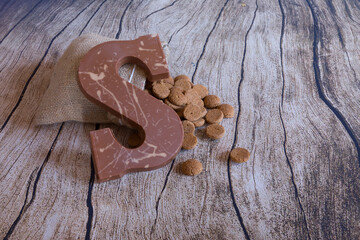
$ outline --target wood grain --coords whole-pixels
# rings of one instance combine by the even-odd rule
[[[80,31],[78,24],[87,21],[78,19],[80,23],[68,26],[69,33],[62,38],[53,37],[46,49],[45,53],[35,69],[30,69],[33,67],[23,67],[28,63],[22,60],[12,71],[2,71],[1,74],[8,72],[8,78],[1,77],[11,83],[9,87],[13,87],[18,83],[23,88],[18,91],[10,94],[19,94],[13,99],[19,102],[9,111],[4,111],[2,123],[0,144],[2,152],[1,170],[1,189],[9,188],[6,194],[1,195],[4,222],[1,225],[1,237],[10,237],[20,220],[35,200],[37,185],[57,140],[57,137],[61,131],[60,124],[49,126],[35,127],[32,121],[38,104],[47,87],[51,72],[51,68],[56,62],[56,58],[60,57],[56,47],[50,48],[54,42],[57,43],[65,50],[67,44],[63,42],[58,42],[54,40],[68,41],[69,34],[73,33],[74,38],[80,34],[75,32],[73,27]],[[86,6],[79,4],[77,11],[73,12],[72,21],[76,20],[79,16],[87,19],[89,15],[81,14],[86,10]],[[25,86],[20,83],[22,79],[28,72],[29,74]],[[11,97],[5,92],[5,103],[10,103]],[[34,56],[40,54],[32,50]],[[67,26],[62,25],[62,29],[66,29]],[[92,12],[97,6],[93,5]],[[88,159],[90,159],[90,152],[88,152]],[[36,50],[36,41],[33,46]],[[90,178],[90,172],[88,172],[88,178]],[[42,225],[34,225],[39,228]],[[58,7],[62,9],[61,3]],[[49,24],[44,23],[43,27]],[[29,234],[26,231],[22,234]],[[56,10],[56,5],[52,7]],[[34,61],[39,60],[34,57]],[[8,38],[12,37],[11,33]],[[43,190],[48,191],[45,187]]]
[[[360,4],[356,1],[280,0],[232,1],[228,0],[206,1],[117,1],[113,0],[75,1],[0,1],[0,51],[2,58],[0,62],[0,189],[0,238],[11,239],[280,239],[360,239],[360,121],[358,117],[360,112],[360,48]],[[187,74],[194,83],[208,86],[210,93],[219,95],[224,103],[232,104],[236,110],[236,118],[222,120],[227,134],[219,141],[209,141],[204,134],[204,128],[197,131],[199,143],[195,150],[182,151],[172,163],[156,171],[128,174],[121,179],[99,184],[95,181],[88,138],[89,131],[110,126],[120,141],[125,142],[130,130],[113,125],[97,125],[68,122],[45,126],[34,126],[32,121],[39,103],[47,88],[53,66],[71,41],[78,36],[90,32],[118,39],[132,39],[148,33],[159,33],[161,40],[166,41],[171,51],[168,61],[172,75]],[[187,177],[180,173],[178,164],[190,158],[200,159],[205,171],[196,177]],[[235,147],[245,147],[251,151],[251,159],[242,165],[229,162],[229,151]]]
[[[0,1],[0,16],[2,24],[0,26],[0,43],[10,34],[12,30],[31,14],[41,3],[41,0],[35,1],[37,0],[30,0],[28,1]]]
[[[284,77],[285,81],[284,100],[284,117],[285,127],[289,136],[298,136],[305,124],[309,137],[291,140],[288,137],[286,145],[289,159],[293,159],[292,163],[295,179],[299,179],[298,183],[299,189],[299,196],[305,206],[310,206],[304,209],[308,221],[309,231],[311,238],[334,239],[346,238],[355,239],[359,237],[359,211],[359,167],[357,142],[344,124],[348,121],[332,102],[324,91],[331,78],[337,78],[334,74],[329,74],[327,79],[320,80],[318,66],[319,60],[317,40],[320,34],[316,21],[311,17],[313,5],[308,1],[306,13],[310,22],[311,30],[305,28],[302,35],[311,41],[302,47],[302,56],[310,60],[301,73],[309,73],[302,78],[311,80],[306,86],[297,84],[300,88],[305,90],[303,94],[290,86],[287,82],[301,79],[301,76],[292,74],[294,69],[298,69],[301,61],[293,61],[297,59],[288,51],[288,57],[284,54]],[[301,38],[294,39],[295,34],[289,34],[294,31],[291,26],[296,26],[294,22],[299,22],[299,18],[294,18],[292,13],[288,18],[290,30],[284,32],[284,44],[289,43],[282,49],[289,49],[289,45],[295,42],[302,42]],[[295,104],[299,105],[303,116],[297,128],[292,124],[286,127],[286,122],[296,117],[293,110]],[[298,100],[293,98],[293,92],[298,92]],[[321,32],[323,42],[327,37]],[[328,209],[335,209],[330,215]],[[309,167],[304,170],[304,164]],[[319,189],[314,192],[309,189]],[[289,11],[295,10],[289,7]],[[308,154],[307,158],[304,152]],[[336,43],[333,48],[337,47]]]

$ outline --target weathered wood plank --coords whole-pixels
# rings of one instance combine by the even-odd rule
[[[35,223],[34,219],[26,217],[27,212],[32,210],[38,214],[46,214],[46,212],[41,212],[36,208],[31,208],[38,205],[35,196],[39,188],[36,187],[47,163],[51,152],[60,131],[59,129],[60,125],[35,127],[32,121],[37,107],[47,87],[51,73],[51,69],[59,56],[58,51],[64,51],[71,38],[77,37],[91,15],[92,12],[96,10],[100,3],[91,5],[88,9],[83,10],[86,6],[79,4],[77,8],[73,6],[72,13],[68,15],[73,17],[76,22],[68,26],[62,36],[51,42],[55,45],[51,48],[46,44],[42,45],[42,49],[49,48],[48,53],[40,63],[18,106],[14,111],[9,121],[0,133],[1,166],[0,185],[0,189],[7,189],[6,194],[0,195],[1,213],[1,218],[3,222],[0,226],[0,237],[10,237],[13,233],[18,234],[17,227],[23,216],[28,222]],[[10,75],[9,81],[16,85],[16,81],[21,73],[21,71],[26,63],[21,61],[13,67],[14,75]],[[32,232],[28,230],[26,231],[21,231],[20,234],[35,234],[38,229],[33,229]],[[55,195],[51,195],[46,199],[42,199],[45,206],[52,208],[46,204]],[[34,48],[30,48],[35,56],[38,43],[34,43]],[[41,192],[48,193],[48,189],[41,187],[39,196],[42,196]],[[72,156],[69,160],[77,159],[77,153],[72,152]],[[9,97],[5,95],[5,103],[12,101]],[[90,177],[90,172],[84,172],[87,176],[86,183]],[[81,189],[87,193],[87,189],[83,185]],[[54,192],[61,197],[62,191]],[[87,159],[90,160],[90,152],[88,152]],[[66,127],[73,128],[71,124],[64,126]],[[61,143],[56,146],[65,146]],[[31,41],[26,43],[31,46]],[[54,175],[53,171],[48,176]],[[52,21],[50,15],[48,21]],[[49,25],[45,21],[44,26]],[[40,227],[43,225],[39,224],[36,226]],[[57,6],[53,6],[55,10]]]
[[[357,239],[360,231],[358,223],[359,219],[359,177],[358,154],[355,146],[342,121],[328,104],[321,92],[322,84],[326,85],[330,82],[328,78],[319,84],[318,74],[329,74],[328,69],[316,70],[317,59],[316,50],[313,45],[317,34],[316,24],[311,17],[311,10],[308,5],[299,0],[295,6],[284,2],[285,29],[283,37],[283,76],[284,84],[283,105],[281,111],[287,138],[284,146],[286,150],[290,165],[293,169],[294,175],[294,181],[298,187],[299,199],[302,203],[306,217],[310,237],[316,239]],[[337,72],[349,71],[348,66],[343,65]],[[328,43],[320,45],[336,48],[337,44]],[[336,57],[342,56],[343,51],[336,51]],[[321,9],[325,10],[328,6],[324,5]],[[336,39],[337,35],[331,37]]]
[[[70,23],[76,19],[81,12],[88,10],[90,6],[96,6],[98,3],[88,2],[84,3],[77,1],[71,3],[55,1],[45,1],[40,5],[6,37],[0,46],[0,54],[4,57],[0,63],[0,77],[4,86],[1,90],[1,100],[3,103],[0,107],[1,116],[0,117],[0,129],[4,128],[7,122],[9,117],[17,107],[23,95],[50,49],[54,41],[58,36]],[[59,53],[54,53],[53,57],[57,57]],[[40,23],[39,16],[42,16]]]
[[[94,125],[85,125],[78,123],[64,123],[49,158],[45,160],[37,176],[33,190],[33,194],[29,200],[20,219],[11,235],[11,239],[77,239],[84,238],[86,234],[86,227],[88,219],[88,210],[87,203],[88,193],[87,188],[90,177],[90,149],[89,144],[85,144],[88,140],[88,134],[90,130],[94,130]]]
[[[358,23],[349,21],[350,16],[344,13],[339,9],[345,5],[329,1],[325,3],[314,1],[309,1],[309,6],[313,13],[317,13],[313,17],[315,28],[314,30],[316,47],[314,52],[315,62],[314,66],[318,71],[316,78],[321,96],[324,100],[330,106],[344,126],[353,140],[360,153],[359,138],[360,140],[360,122],[358,115],[360,101],[352,96],[360,96],[359,80],[360,68],[360,49],[359,45],[360,41],[357,36],[360,34],[360,26]],[[360,156],[359,158],[359,166],[360,164]]]
[[[345,18],[341,21],[336,9],[330,1],[323,2],[307,1],[313,21],[313,59],[314,79],[320,99],[325,103],[334,118],[329,124],[326,138],[335,139],[333,143],[327,144],[324,150],[320,147],[318,151],[322,152],[326,149],[326,153],[330,155],[328,162],[329,173],[320,179],[326,187],[314,185],[318,192],[326,192],[326,198],[321,196],[316,199],[309,198],[312,211],[317,218],[315,222],[320,222],[320,226],[315,227],[318,231],[314,236],[324,238],[355,239],[360,238],[360,227],[358,223],[360,219],[360,189],[359,185],[360,177],[359,173],[360,157],[359,137],[360,123],[358,117],[360,109],[360,102],[352,96],[359,96],[360,88],[357,83],[356,74],[349,57],[350,51],[358,60],[360,51],[353,43],[352,31],[359,33],[359,26],[355,24],[341,25],[350,16],[340,16]],[[334,131],[335,122],[339,125],[339,131]],[[323,203],[317,206],[318,201]]]
[[[304,221],[304,214],[297,198],[291,170],[288,165],[286,154],[283,147],[284,137],[281,118],[279,114],[279,107],[281,100],[282,83],[280,73],[280,51],[279,44],[281,33],[281,16],[279,7],[276,1],[256,1],[257,8],[254,14],[253,23],[243,41],[245,40],[244,53],[241,57],[241,72],[239,81],[235,85],[238,89],[239,106],[238,117],[234,131],[236,135],[233,147],[245,147],[251,151],[251,160],[245,164],[234,164],[228,161],[231,180],[235,201],[241,215],[250,239],[302,239],[307,237],[307,227]]]
[[[119,239],[157,238],[162,239],[356,239],[360,238],[360,187],[358,144],[360,133],[358,100],[360,68],[359,39],[360,5],[355,1],[266,1],[262,0],[237,2],[224,0],[214,2],[182,1],[125,1],[105,0],[92,2],[66,1],[55,1],[29,2],[20,11],[13,11],[18,1],[3,5],[8,10],[0,10],[0,19],[16,12],[0,28],[0,36],[5,36],[3,29],[12,29],[0,45],[0,52],[3,58],[0,62],[0,112],[0,192],[0,237],[16,239],[32,238],[59,239]],[[218,94],[224,102],[234,105],[237,110],[238,118],[223,120],[227,135],[219,141],[210,141],[205,138],[203,130],[198,131],[199,145],[195,150],[181,152],[173,163],[155,171],[130,174],[119,180],[97,184],[91,167],[88,132],[96,127],[89,124],[69,123],[35,127],[32,122],[36,108],[47,87],[53,65],[73,38],[91,32],[121,39],[131,39],[143,34],[156,33],[170,45],[171,54],[168,60],[172,75],[189,74],[194,82],[209,86],[210,93]],[[204,164],[204,173],[193,178],[179,174],[179,163],[189,158],[197,158]],[[244,164],[228,163],[228,152],[235,145],[251,149],[251,160]],[[126,141],[128,130],[110,125],[121,141]]]
[[[35,9],[40,5],[41,1],[42,0],[33,0],[23,1],[16,0],[12,1],[0,1],[0,23],[1,21],[0,28],[0,44],[8,34],[30,14]]]

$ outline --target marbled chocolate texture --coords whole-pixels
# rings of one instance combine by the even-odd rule
[[[112,41],[98,45],[89,51],[82,60],[79,67],[79,82],[80,88],[87,98],[138,129],[144,140],[142,145],[134,149],[127,148],[119,144],[109,128],[102,129],[90,132],[93,157],[97,179],[101,182],[121,177],[127,172],[144,171],[159,168],[170,162],[177,154],[181,148],[183,137],[183,130],[181,122],[177,114],[170,107],[121,78],[118,74],[118,70],[124,63],[134,63],[140,66],[146,71],[149,82],[169,77],[168,66],[157,34],[143,36],[135,40],[127,41]]]

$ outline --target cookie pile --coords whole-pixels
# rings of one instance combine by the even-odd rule
[[[155,82],[148,91],[151,94],[162,101],[176,111],[176,112],[182,120],[184,131],[184,139],[182,148],[187,150],[195,148],[197,144],[197,138],[195,135],[195,129],[202,126],[206,123],[209,123],[205,131],[207,136],[212,139],[219,139],[224,136],[225,130],[220,124],[223,118],[232,118],[234,115],[234,110],[232,106],[228,104],[221,104],[221,101],[219,97],[215,95],[209,95],[208,88],[200,84],[194,85],[188,76],[184,75],[179,75],[174,79],[170,78]]]
[[[163,79],[154,83],[145,90],[147,92],[162,101],[173,109],[178,115],[182,121],[184,132],[184,138],[182,148],[186,150],[194,149],[198,142],[195,132],[196,128],[204,126],[207,123],[205,131],[207,137],[216,140],[222,138],[225,133],[224,127],[220,124],[224,118],[234,118],[234,108],[228,104],[222,104],[220,98],[215,95],[209,95],[208,88],[200,84],[194,85],[188,76],[184,75],[180,75],[174,78]],[[192,159],[182,163],[182,172],[187,175],[198,175],[202,170],[202,165],[198,160]],[[245,159],[244,153],[237,153],[232,154],[232,160],[237,161],[244,161]]]

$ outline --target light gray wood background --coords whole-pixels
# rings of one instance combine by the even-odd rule
[[[360,48],[360,2],[356,0],[290,0],[138,1],[113,1],[1,0],[0,5],[0,229],[0,238],[13,239],[360,239]],[[236,111],[236,117],[222,121],[227,133],[220,141],[208,141],[200,129],[198,147],[190,151],[182,151],[172,163],[155,171],[129,174],[121,179],[99,184],[94,179],[89,143],[89,131],[105,126],[70,122],[34,127],[33,118],[40,101],[48,86],[52,68],[71,41],[78,36],[90,32],[120,39],[132,39],[148,33],[159,33],[161,40],[168,42],[171,54],[168,60],[172,75],[188,74],[194,82],[208,86],[210,93],[217,93],[224,102],[232,104]],[[197,158],[203,163],[204,170],[198,177],[189,177],[179,174],[179,163],[189,158]],[[229,151],[235,147],[245,147],[251,151],[251,159],[242,165],[229,162]],[[121,137],[123,129],[111,126]]]

